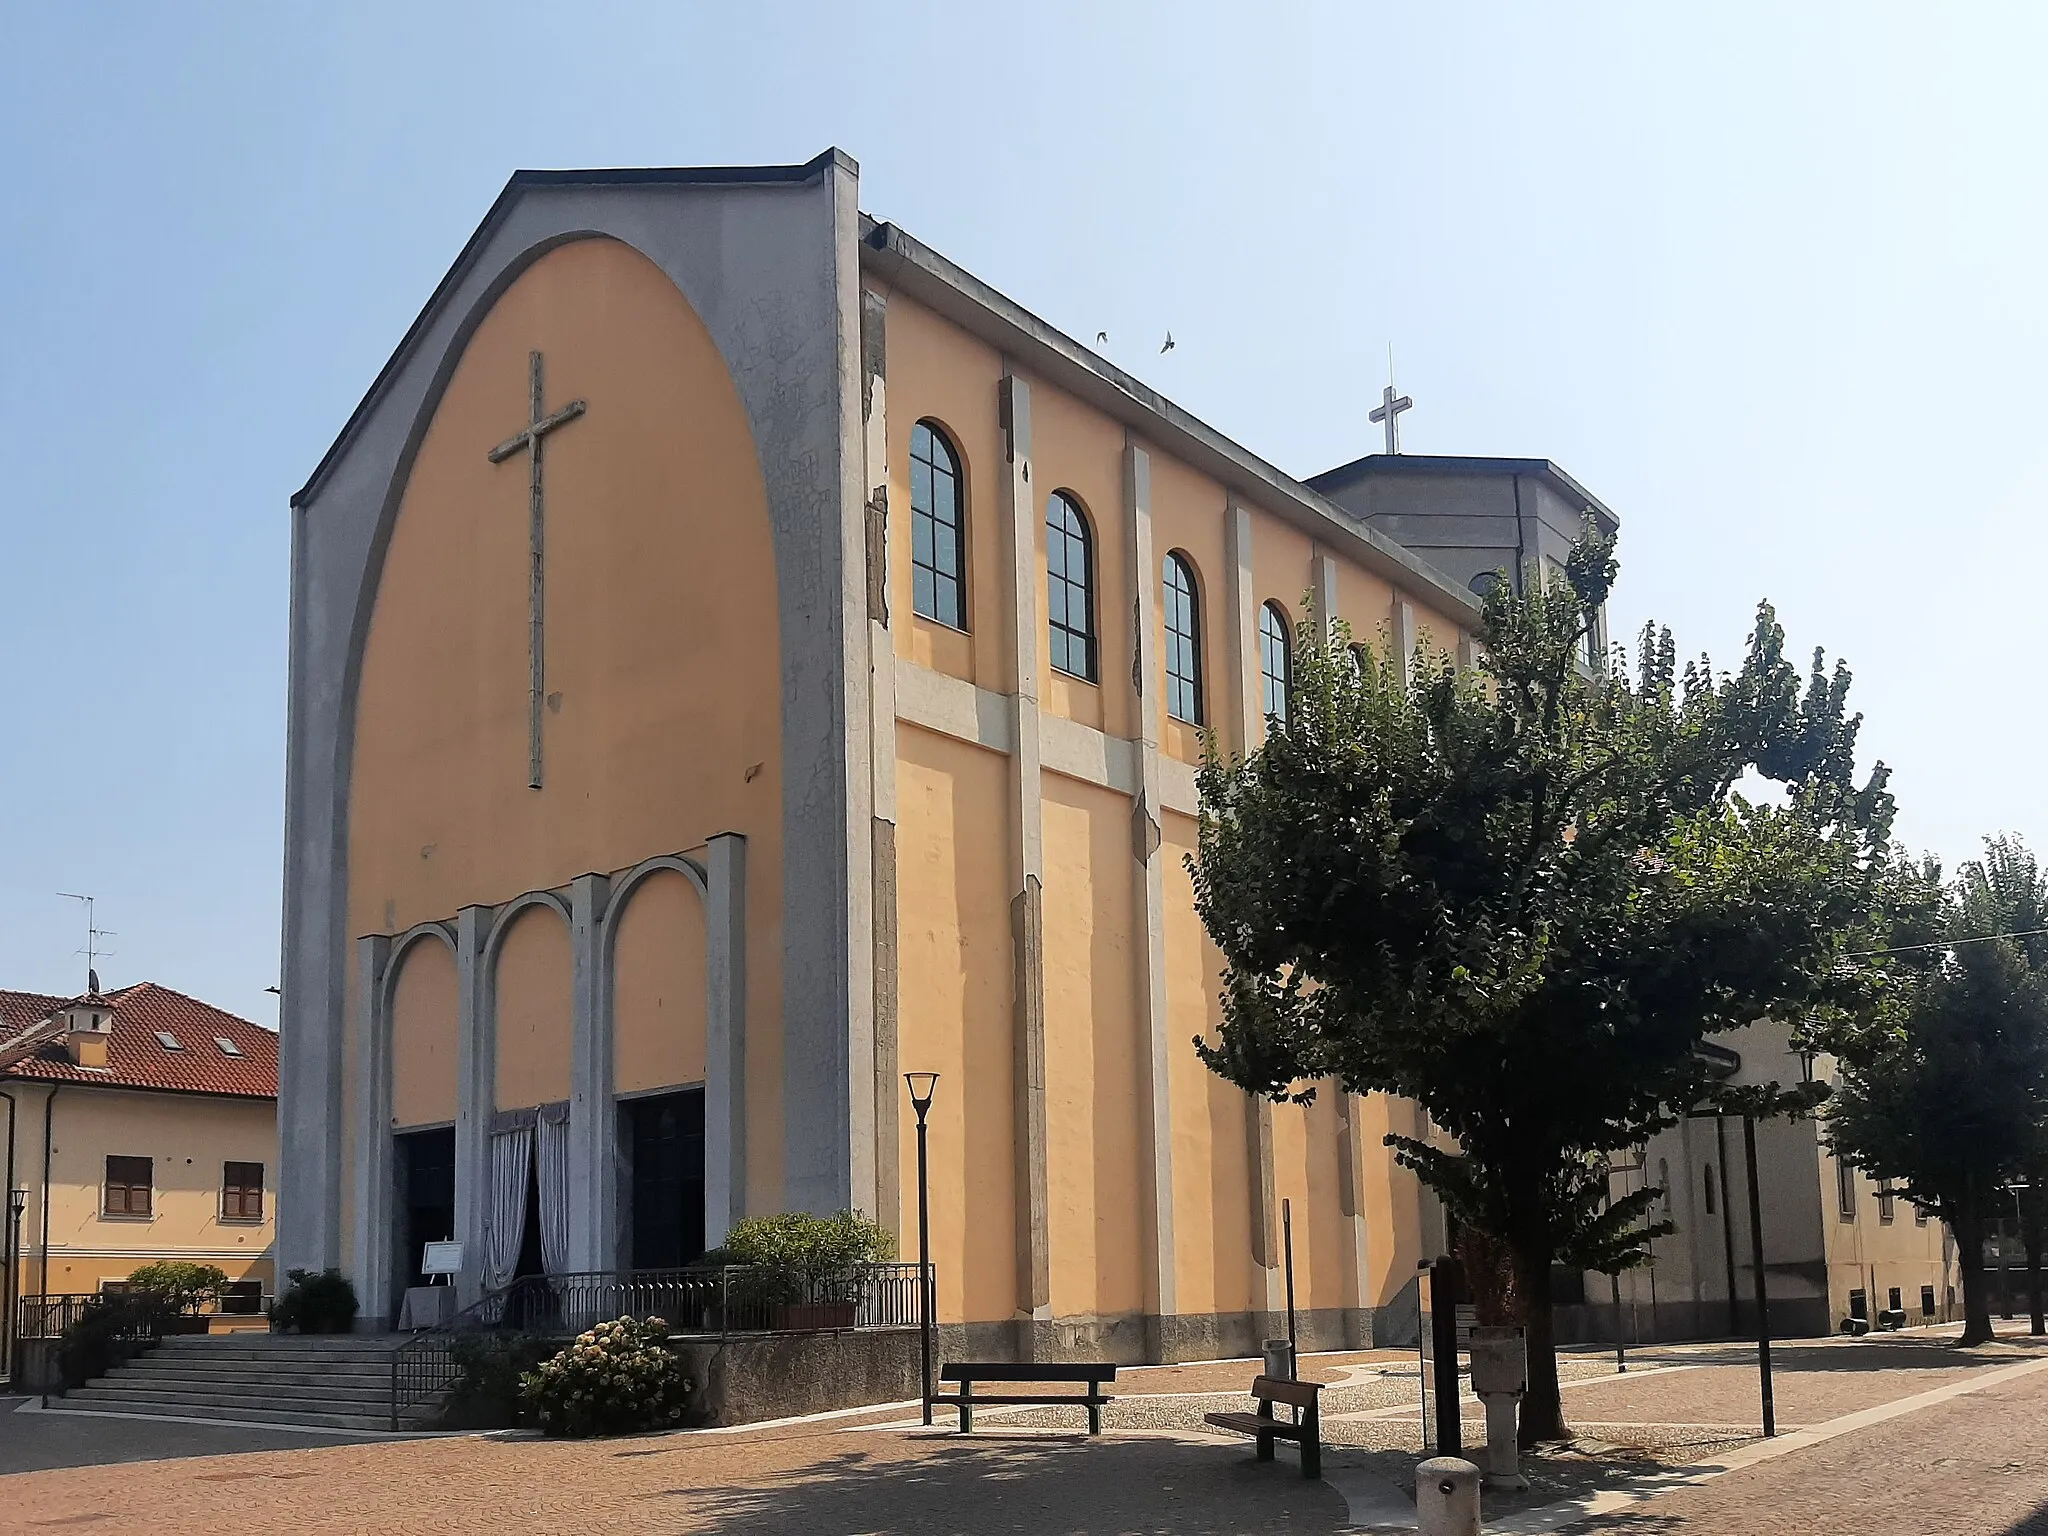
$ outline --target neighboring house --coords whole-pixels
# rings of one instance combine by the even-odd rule
[[[0,1157],[28,1199],[20,1226],[18,1295],[78,1294],[121,1282],[139,1265],[164,1258],[218,1264],[234,1284],[222,1310],[255,1312],[272,1288],[277,1069],[276,1037],[271,1031],[165,987],[146,981],[102,995],[95,988],[75,999],[0,990],[0,1116],[9,1119]]]
[[[1837,1331],[1852,1316],[1874,1323],[1879,1313],[1899,1308],[1912,1326],[1959,1317],[1960,1270],[1947,1228],[1828,1149],[1824,1118],[1761,1120],[1756,1135],[1765,1268],[1773,1332],[1806,1336]],[[1755,1327],[1754,1274],[1743,1125],[1739,1117],[1688,1121],[1651,1139],[1641,1158],[1614,1175],[1617,1196],[1650,1185],[1667,1191],[1655,1214],[1678,1229],[1653,1243],[1654,1263],[1621,1277],[1618,1288],[1604,1275],[1585,1274],[1583,1304],[1567,1307],[1561,1330],[1569,1337],[1613,1339],[1635,1342],[1748,1334]],[[1807,1069],[1782,1025],[1760,1024],[1714,1038],[1709,1047],[1737,1083],[1800,1083]],[[1822,1055],[1812,1068],[1823,1081],[1831,1076],[1832,1062]]]

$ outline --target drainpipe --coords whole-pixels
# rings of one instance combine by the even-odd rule
[[[63,1085],[54,1082],[50,1087],[45,1102],[45,1122],[43,1142],[41,1205],[40,1217],[41,1235],[39,1262],[39,1276],[40,1294],[48,1297],[48,1254],[50,1218],[49,1199],[51,1175],[52,1128],[54,1097]]]

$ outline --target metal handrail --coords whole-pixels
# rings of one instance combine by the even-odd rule
[[[663,1270],[589,1271],[522,1277],[485,1295],[447,1321],[396,1346],[391,1361],[391,1428],[401,1429],[405,1415],[449,1390],[456,1383],[455,1338],[477,1332],[519,1332],[571,1338],[602,1322],[625,1316],[662,1318],[673,1337],[725,1337],[737,1334],[914,1327],[919,1325],[919,1264],[861,1264],[846,1270],[809,1277],[763,1266],[693,1266]]]

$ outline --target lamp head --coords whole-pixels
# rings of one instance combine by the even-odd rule
[[[940,1074],[933,1072],[906,1072],[904,1076],[913,1106],[921,1113],[927,1109],[932,1101]]]
[[[26,1188],[17,1187],[10,1190],[9,1195],[9,1208],[12,1215],[17,1218],[21,1215],[27,1204],[29,1192]]]

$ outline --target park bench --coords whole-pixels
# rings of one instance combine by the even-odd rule
[[[1101,1391],[1101,1383],[1116,1380],[1117,1366],[1105,1363],[1059,1364],[1027,1364],[984,1362],[946,1364],[941,1371],[941,1380],[959,1385],[957,1393],[934,1395],[933,1404],[958,1408],[960,1433],[972,1431],[974,1407],[996,1405],[1083,1405],[1087,1410],[1089,1435],[1101,1434],[1101,1408],[1113,1399]],[[1086,1393],[1011,1393],[976,1395],[973,1388],[976,1383],[1085,1383]]]
[[[1274,1440],[1289,1439],[1300,1444],[1302,1475],[1311,1479],[1320,1478],[1319,1397],[1323,1384],[1261,1376],[1256,1378],[1250,1391],[1259,1406],[1256,1414],[1236,1412],[1207,1413],[1204,1421],[1224,1429],[1253,1436],[1257,1445],[1257,1460],[1274,1460]],[[1272,1405],[1276,1402],[1289,1404],[1301,1411],[1295,1422],[1275,1417]]]

